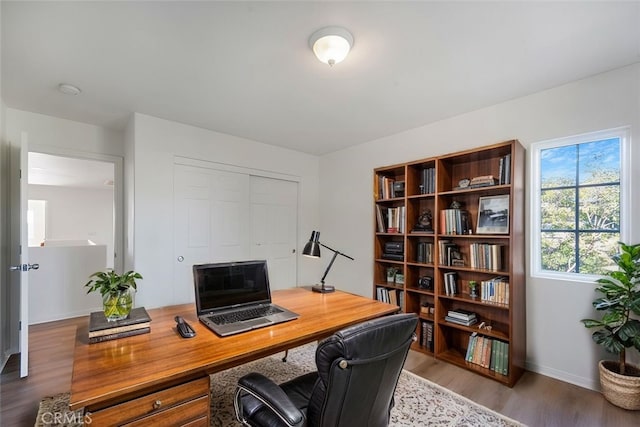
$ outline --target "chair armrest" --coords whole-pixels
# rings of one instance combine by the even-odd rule
[[[249,394],[264,404],[285,423],[293,427],[303,425],[305,418],[303,414],[293,403],[282,389],[270,379],[258,373],[251,373],[241,377],[238,381],[238,387],[236,393],[235,408],[238,416],[242,416],[242,407],[241,398],[242,392]]]

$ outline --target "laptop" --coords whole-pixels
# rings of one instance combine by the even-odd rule
[[[210,329],[220,336],[227,336],[292,320],[299,317],[296,313],[279,306],[272,304],[267,266],[266,260],[245,261],[203,264],[193,266],[196,308],[199,320]]]

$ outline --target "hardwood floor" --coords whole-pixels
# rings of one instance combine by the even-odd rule
[[[441,385],[482,405],[532,427],[537,426],[561,427],[572,426],[587,427],[594,426],[640,426],[640,411],[626,411],[610,404],[598,393],[528,371],[512,389],[462,369],[416,352],[411,352],[404,367],[410,371]],[[5,368],[0,378],[0,425],[6,427],[33,426],[37,413],[39,401],[46,396],[70,390],[73,350],[76,327],[85,324],[87,318],[76,318],[32,326],[30,330],[30,376],[20,380],[17,358],[12,358]]]

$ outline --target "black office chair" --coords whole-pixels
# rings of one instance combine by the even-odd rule
[[[360,426],[375,427],[388,425],[394,392],[411,343],[414,339],[418,319],[415,314],[397,314],[365,322],[342,330],[319,343],[316,352],[317,372],[306,374],[279,385],[258,373],[251,373],[239,379],[234,402],[237,419],[245,425],[254,427],[301,426],[340,426],[349,427]]]

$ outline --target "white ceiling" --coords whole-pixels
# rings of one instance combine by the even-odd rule
[[[110,162],[99,161],[66,157],[34,152],[29,152],[28,157],[28,183],[34,185],[39,185],[58,186],[91,189],[107,189],[113,192],[114,186],[114,164]]]
[[[615,2],[571,1],[521,1],[475,2],[381,2],[303,1],[281,2],[158,1],[142,2],[22,2],[2,1],[2,96],[6,106],[88,123],[122,129],[133,111],[318,155],[362,143],[640,61],[640,1]],[[342,25],[352,32],[355,42],[348,59],[332,68],[317,61],[308,46],[308,38],[315,30],[328,25]],[[55,89],[62,81],[79,86],[83,92],[76,97],[61,94]]]

